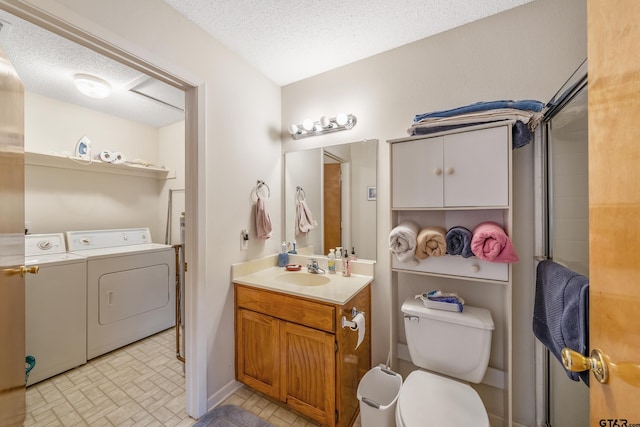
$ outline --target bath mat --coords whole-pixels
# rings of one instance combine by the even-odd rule
[[[231,405],[223,405],[212,410],[203,416],[193,427],[274,427],[273,425],[237,406]]]

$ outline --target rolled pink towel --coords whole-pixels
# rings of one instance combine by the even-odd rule
[[[446,238],[445,238],[447,230],[445,228],[438,226],[429,226],[422,229],[419,233],[417,239],[417,245],[415,255],[417,259],[425,259],[430,256],[442,256],[446,254]]]
[[[519,258],[511,241],[501,226],[493,222],[485,222],[476,226],[472,234],[471,249],[475,256],[482,260],[499,263],[511,263],[518,262]]]

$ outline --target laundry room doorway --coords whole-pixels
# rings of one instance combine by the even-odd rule
[[[104,72],[114,68],[127,79],[132,93],[154,109],[156,118],[161,116],[162,103],[170,104],[169,110],[182,110],[182,124],[171,123],[158,125],[145,123],[142,127],[165,127],[167,138],[159,143],[167,145],[180,133],[182,145],[177,149],[180,153],[176,157],[175,146],[169,149],[164,159],[182,159],[182,164],[164,169],[162,164],[152,164],[139,154],[138,147],[132,147],[126,163],[143,171],[111,173],[102,179],[94,177],[104,173],[97,169],[107,162],[109,154],[118,154],[120,147],[103,146],[95,150],[101,135],[77,135],[68,147],[56,147],[53,154],[40,148],[29,154],[29,130],[25,134],[26,167],[38,170],[33,178],[25,171],[27,190],[37,179],[46,178],[40,189],[55,185],[83,174],[85,165],[72,158],[78,165],[61,166],[60,157],[74,158],[81,154],[78,149],[84,137],[93,142],[94,150],[85,160],[98,170],[89,180],[76,179],[73,187],[63,191],[67,202],[51,206],[63,206],[68,211],[61,213],[47,212],[51,219],[29,217],[29,208],[39,204],[25,200],[27,214],[25,227],[37,233],[40,228],[50,233],[52,228],[65,228],[54,231],[120,228],[106,219],[121,216],[119,221],[126,222],[129,215],[137,215],[150,221],[154,242],[181,245],[183,251],[177,266],[189,265],[190,271],[182,275],[185,285],[181,298],[184,302],[183,317],[182,343],[176,342],[178,356],[191,355],[185,359],[185,406],[188,414],[196,418],[206,411],[206,347],[197,343],[206,343],[197,329],[197,304],[200,287],[197,250],[199,236],[203,234],[198,225],[201,207],[197,200],[198,152],[203,136],[197,127],[204,109],[198,105],[198,99],[203,99],[204,88],[179,77],[180,73],[173,70],[168,71],[153,64],[153,59],[136,57],[130,53],[131,46],[118,47],[79,29],[55,17],[20,2],[0,1],[0,19],[6,32],[6,22],[15,19],[16,24],[8,25],[11,32],[25,23],[33,27],[40,37],[47,33],[76,46],[69,50],[71,67],[78,67],[79,51],[88,50],[101,61],[113,63],[115,67],[101,67]],[[43,95],[29,87],[35,81],[25,78],[26,102],[39,102],[40,113],[49,105],[72,109],[78,106],[73,100],[58,98],[54,95]],[[182,103],[177,109],[174,100],[158,99],[161,86],[182,97]],[[175,229],[176,211],[184,214],[184,229],[179,232],[169,231]],[[73,212],[68,206],[77,206],[78,199],[87,210],[72,220]],[[111,186],[125,194],[120,199],[112,193],[100,195],[100,191]],[[55,116],[56,110],[50,110],[51,114],[41,113],[39,126],[47,124],[47,116]],[[52,196],[46,191],[39,191],[32,194],[44,198]],[[121,214],[115,213],[118,206],[125,207]],[[151,188],[155,188],[157,194],[150,198]],[[94,116],[112,114],[108,112],[100,112]],[[136,193],[135,186],[139,186],[142,195]],[[7,41],[0,30],[0,40]],[[48,49],[32,49],[38,53]],[[118,165],[120,172],[127,165]],[[114,202],[107,206],[105,199]],[[165,241],[171,235],[174,241]],[[25,199],[31,197],[27,191]]]

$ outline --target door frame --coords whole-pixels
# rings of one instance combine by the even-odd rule
[[[75,15],[72,22],[66,22],[46,11],[37,8],[20,0],[0,0],[0,9],[90,49],[185,92],[185,222],[185,262],[190,266],[185,275],[186,283],[191,285],[185,288],[185,352],[187,357],[185,379],[186,413],[196,419],[207,413],[207,376],[206,349],[207,337],[204,322],[199,322],[200,314],[204,313],[205,273],[204,260],[207,256],[204,238],[199,237],[206,235],[205,208],[204,204],[205,196],[205,100],[206,90],[204,79],[196,77],[172,64],[168,64],[121,37],[100,28],[100,34],[85,31],[79,28],[94,28],[89,21]],[[61,11],[57,15],[65,16],[66,7],[51,4],[47,6],[48,10]]]

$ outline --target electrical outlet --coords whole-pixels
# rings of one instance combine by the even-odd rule
[[[247,250],[248,248],[248,244],[249,238],[248,229],[242,229],[241,234],[241,250]]]

